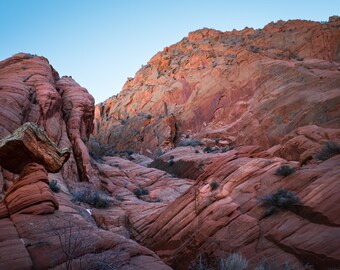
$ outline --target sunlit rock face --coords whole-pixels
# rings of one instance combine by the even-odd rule
[[[296,20],[285,22],[270,23],[262,29],[245,28],[241,31],[222,32],[211,29],[204,29],[193,32],[179,42],[166,48],[157,54],[137,72],[135,77],[128,80],[119,94],[96,106],[94,137],[102,143],[112,146],[116,150],[130,149],[153,157],[157,149],[164,151],[171,148],[185,136],[201,139],[214,139],[225,140],[231,145],[244,145],[254,144],[269,148],[278,143],[287,134],[297,128],[307,125],[316,125],[322,127],[339,128],[339,89],[340,81],[339,20],[335,19],[328,23]]]

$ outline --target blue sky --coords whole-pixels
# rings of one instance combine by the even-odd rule
[[[60,75],[70,75],[93,95],[98,103],[119,92],[128,77],[133,77],[138,69],[149,60],[152,56],[165,47],[179,41],[190,32],[205,27],[213,28],[224,31],[247,27],[260,28],[272,21],[294,19],[303,19],[319,21],[326,21],[330,15],[340,15],[340,0],[327,0],[245,1],[211,0],[207,1],[195,0],[174,0],[168,1],[140,0],[10,0],[0,0],[0,61],[19,52],[24,52],[46,56]]]

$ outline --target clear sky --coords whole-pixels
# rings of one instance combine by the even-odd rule
[[[340,0],[283,0],[279,1],[271,0],[253,1],[203,0],[171,0],[165,1],[157,0],[0,0],[0,61],[19,52],[25,52],[45,56],[61,75],[70,75],[93,95],[98,103],[119,92],[128,77],[133,77],[142,64],[146,64],[151,57],[163,48],[179,41],[190,32],[205,27],[213,28],[224,31],[247,27],[260,28],[272,21],[294,19],[303,19],[319,21],[326,21],[330,15],[340,15]]]

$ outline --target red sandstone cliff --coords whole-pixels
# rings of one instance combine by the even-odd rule
[[[314,124],[323,127],[339,128],[338,114],[339,110],[340,60],[340,21],[336,20],[323,24],[317,22],[296,20],[294,21],[271,23],[258,30],[247,28],[241,31],[222,32],[211,29],[204,29],[189,33],[188,37],[156,54],[152,59],[137,72],[135,77],[128,80],[119,94],[96,106],[94,136],[102,143],[107,144],[118,150],[130,149],[152,156],[156,149],[168,150],[184,136],[189,135],[199,139],[218,139],[230,145],[239,145],[256,144],[266,148],[279,143],[282,138],[297,127]]]

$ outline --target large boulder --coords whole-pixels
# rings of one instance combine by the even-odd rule
[[[70,155],[70,152],[68,148],[60,149],[47,137],[46,133],[33,123],[27,122],[14,131],[12,134],[0,140],[0,166],[14,173],[19,174],[28,163],[40,163],[50,172],[55,173],[60,171],[63,165],[68,159]]]

